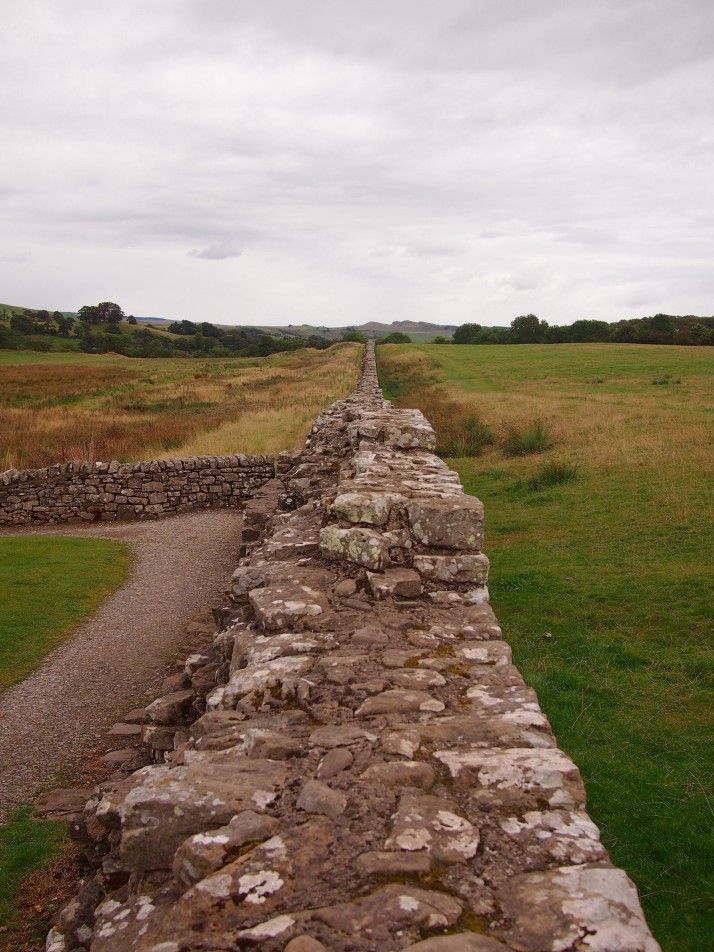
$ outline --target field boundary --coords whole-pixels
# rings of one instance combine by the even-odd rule
[[[54,523],[77,524],[96,521],[151,519],[200,509],[238,507],[276,475],[276,463],[272,456],[263,454],[226,456],[199,456],[168,460],[156,459],[130,463],[71,461],[40,469],[8,470],[0,474],[0,525],[17,525]],[[280,473],[282,453],[277,468]]]

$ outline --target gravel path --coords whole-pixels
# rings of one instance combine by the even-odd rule
[[[117,718],[155,696],[171,651],[185,639],[182,630],[197,612],[206,607],[236,565],[242,519],[236,509],[196,512],[158,521],[85,527],[46,527],[3,531],[3,535],[27,534],[93,536],[128,541],[136,560],[129,582],[104,601],[94,616],[79,627],[69,640],[48,655],[39,669],[0,697],[0,823],[18,803],[31,801],[59,768],[77,766]]]

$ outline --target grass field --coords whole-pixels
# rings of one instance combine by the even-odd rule
[[[129,571],[130,560],[126,545],[116,541],[80,538],[17,536],[1,536],[0,541],[0,693],[23,679],[38,666],[46,654],[61,643],[82,620],[93,612],[107,595],[123,583]],[[16,931],[13,921],[19,914],[17,903],[25,898],[27,877],[62,853],[66,846],[66,824],[34,821],[30,807],[22,807],[0,830],[0,924],[10,923],[7,934],[0,934],[0,947],[12,948]],[[22,932],[28,917],[22,916],[17,928]],[[50,869],[50,880],[62,871]],[[40,889],[43,904],[50,896]]]
[[[420,406],[440,431],[455,416],[478,417],[492,437],[477,456],[450,460],[468,490],[485,501],[492,602],[525,679],[535,687],[560,743],[581,768],[589,795],[589,808],[615,863],[624,867],[638,885],[651,928],[667,952],[697,952],[711,946],[712,922],[714,693],[711,649],[712,399],[714,379],[714,350],[703,348],[608,345],[517,346],[463,346],[379,347],[380,376],[386,392],[402,406]],[[537,423],[553,447],[519,456],[508,455],[511,435],[523,436]],[[565,470],[570,474],[559,484],[546,475]]]
[[[23,949],[22,939],[26,939],[27,913],[20,905],[29,897],[21,894],[20,884],[28,884],[28,877],[44,866],[48,865],[67,849],[67,825],[63,822],[39,821],[33,818],[33,812],[29,806],[18,809],[8,824],[0,826],[0,927],[7,931],[0,933],[0,949]],[[51,873],[46,877],[51,880],[53,871],[50,866]],[[42,948],[39,940],[34,948]]]
[[[300,445],[319,411],[351,391],[357,378],[362,348],[355,344],[339,344],[323,351],[305,350],[263,358],[163,359],[128,358],[114,355],[55,354],[10,351],[0,352],[0,469],[38,467],[66,460],[129,460],[199,454],[273,452]]]
[[[77,624],[96,609],[105,596],[123,584],[129,571],[130,559],[126,546],[118,541],[86,538],[19,536],[0,536],[0,692],[25,678],[40,662],[47,652],[56,647]]]

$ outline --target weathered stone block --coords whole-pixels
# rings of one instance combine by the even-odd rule
[[[542,872],[529,873],[513,877],[499,892],[498,899],[508,925],[496,929],[497,936],[521,952],[556,952],[568,948],[580,948],[595,952],[660,952],[660,947],[651,935],[642,914],[636,889],[623,870],[594,866],[573,866]]]
[[[488,582],[489,560],[483,553],[475,554],[467,554],[441,555],[415,555],[413,564],[415,568],[423,578],[446,583],[474,583],[482,585]]]
[[[421,580],[419,574],[415,570],[399,566],[388,568],[380,574],[367,572],[367,582],[370,590],[376,599],[381,599],[393,595],[408,597],[418,596],[421,592]]]
[[[320,551],[324,558],[350,561],[373,570],[380,570],[386,568],[389,563],[388,545],[382,534],[374,530],[359,528],[342,529],[336,526],[327,526],[320,532]]]
[[[338,495],[331,507],[332,512],[338,517],[353,523],[366,523],[371,525],[380,526],[387,523],[394,497],[389,495],[371,492],[349,492]]]
[[[476,750],[461,752],[437,749],[434,756],[447,767],[457,789],[467,789],[482,808],[505,811],[517,807],[531,809],[544,803],[553,808],[582,809],[585,804],[585,790],[577,767],[562,751],[555,749],[536,750],[511,748],[500,750]]]
[[[480,551],[483,541],[483,529],[484,507],[480,500],[465,494],[443,498],[438,497],[415,501],[408,504],[407,511],[410,527],[416,539],[424,545],[462,550]]]
[[[294,624],[302,618],[320,615],[330,607],[325,595],[306,585],[288,581],[284,584],[275,584],[249,591],[249,599],[259,621],[267,629],[275,630]]]
[[[162,767],[146,768],[135,776],[139,781],[126,797],[121,809],[122,833],[120,852],[123,860],[131,868],[138,870],[170,868],[177,848],[188,836],[226,825],[237,814],[245,810],[261,812],[275,800],[287,776],[286,768],[280,763],[214,754],[198,763],[184,767]]]

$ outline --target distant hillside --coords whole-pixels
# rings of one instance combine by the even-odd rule
[[[315,326],[305,324],[301,325],[285,325],[277,328],[264,325],[257,325],[262,330],[302,338],[315,336],[331,340],[338,340],[349,331],[359,331],[370,337],[384,336],[397,331],[408,334],[414,342],[428,342],[436,336],[442,336],[448,339],[456,328],[456,325],[442,325],[425,322],[420,322],[404,320],[390,323],[371,321],[356,325],[337,327]]]

